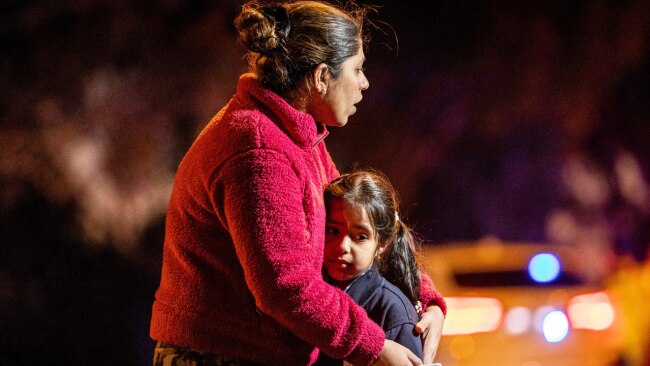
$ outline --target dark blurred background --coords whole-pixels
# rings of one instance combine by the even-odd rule
[[[597,1],[428,1],[427,5],[387,0],[359,2],[378,6],[371,15],[373,39],[368,50],[367,73],[371,86],[347,127],[333,130],[326,142],[340,171],[369,166],[386,172],[401,193],[404,217],[431,244],[494,236],[506,241],[529,241],[577,246],[585,251],[585,264],[594,278],[607,278],[621,259],[643,262],[650,242],[650,0]],[[159,278],[166,206],[177,164],[202,127],[234,93],[238,76],[246,70],[243,47],[237,43],[232,21],[241,1],[165,0],[8,1],[0,3],[0,326],[0,352],[15,364],[150,365],[153,344],[148,335],[150,309]]]

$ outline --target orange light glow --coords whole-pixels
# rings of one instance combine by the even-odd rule
[[[490,332],[496,330],[501,323],[503,315],[503,306],[499,300],[492,298],[464,297],[450,297],[445,299],[448,307],[446,319],[443,328],[442,335],[470,334],[482,332]]]
[[[572,328],[577,329],[602,330],[606,329],[612,325],[614,321],[614,310],[606,293],[602,292],[597,292],[588,294],[580,295],[574,297],[569,301],[568,308],[569,317]]]

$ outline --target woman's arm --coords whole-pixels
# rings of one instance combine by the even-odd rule
[[[421,271],[421,281],[419,298],[423,306],[423,310],[426,311],[429,306],[435,306],[439,307],[443,314],[446,315],[447,307],[446,303],[444,299],[441,294],[436,291],[433,283],[429,276],[425,273]]]
[[[420,338],[414,335],[414,330],[415,326],[411,323],[406,323],[386,331],[386,338],[394,341],[404,346],[413,352],[417,356],[422,358],[422,342]]]
[[[436,306],[430,306],[422,315],[419,322],[416,324],[415,331],[418,333],[422,334],[423,350],[423,361],[425,364],[432,363],[437,351],[441,336],[445,316],[440,308]]]
[[[424,310],[420,320],[416,325],[415,330],[422,335],[423,347],[423,363],[432,363],[436,353],[440,341],[445,315],[446,317],[447,305],[442,296],[435,290],[432,282],[428,275],[422,272],[421,277],[420,297]]]
[[[422,365],[422,361],[407,348],[393,341],[386,339],[378,360],[372,366],[384,366],[405,365],[417,366]]]

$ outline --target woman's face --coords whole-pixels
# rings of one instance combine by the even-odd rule
[[[365,272],[373,262],[376,253],[380,251],[378,238],[365,210],[358,206],[354,206],[341,199],[334,199],[329,205],[327,214],[324,259],[324,267],[331,278],[344,284],[351,281]]]
[[[357,54],[349,58],[342,63],[341,71],[338,77],[334,79],[330,73],[325,82],[325,90],[323,94],[317,96],[315,101],[311,113],[317,121],[329,126],[334,126],[338,127],[343,126],[347,123],[349,116],[353,115],[356,111],[355,104],[359,103],[362,99],[362,91],[368,89],[369,83],[363,71],[363,66],[365,59],[363,48],[360,46]]]

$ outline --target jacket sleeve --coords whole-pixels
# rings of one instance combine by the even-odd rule
[[[445,316],[447,312],[447,305],[444,299],[440,293],[436,291],[433,283],[429,276],[425,273],[421,271],[421,281],[420,292],[419,297],[423,308],[423,312],[429,306],[439,306]]]
[[[314,204],[305,200],[306,189],[316,189],[309,186],[308,181],[283,152],[266,149],[246,151],[228,161],[215,179],[214,192],[218,189],[226,225],[232,237],[238,258],[242,265],[246,282],[260,311],[269,316],[296,335],[334,358],[345,359],[356,365],[370,365],[377,359],[382,349],[385,337],[383,330],[368,318],[364,310],[342,291],[325,283],[321,275],[322,254],[311,245],[309,219],[305,213],[307,205]]]
[[[412,351],[418,358],[422,358],[423,354],[422,345],[422,340],[420,336],[415,332],[415,325],[410,323],[406,323],[386,331],[386,338],[394,341],[402,345]]]

